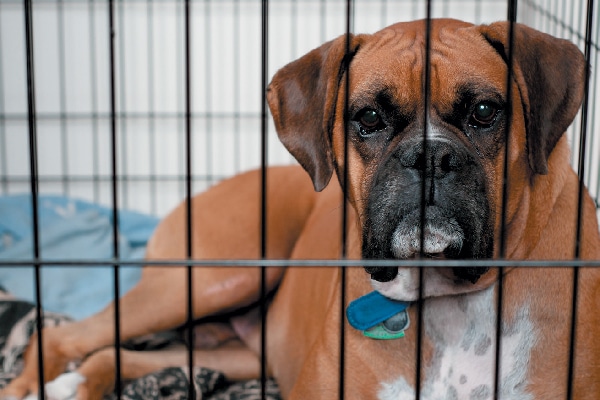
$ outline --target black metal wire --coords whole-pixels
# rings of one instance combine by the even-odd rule
[[[192,198],[192,148],[191,89],[192,85],[191,68],[191,41],[190,0],[185,0],[184,5],[184,54],[185,76],[185,136],[186,140],[185,153],[185,163],[186,179],[185,183],[186,195],[186,214],[187,218],[186,229],[186,256],[189,261],[193,256],[193,221]],[[188,399],[195,399],[194,372],[194,359],[193,355],[194,345],[193,323],[194,317],[193,288],[193,266],[189,263],[186,267],[187,283],[187,337],[188,343],[187,356],[189,376],[188,395]]]
[[[28,119],[29,141],[30,176],[31,201],[32,213],[33,251],[35,260],[39,260],[40,256],[39,227],[38,204],[38,183],[37,130],[34,63],[33,22],[32,7],[31,0],[24,0],[25,37],[26,45],[27,87]],[[37,262],[34,265],[34,270],[36,305],[36,320],[38,355],[38,363],[39,397],[45,399],[45,384],[43,350],[43,329],[42,311],[43,307],[41,293],[41,264]]]
[[[507,48],[508,51],[507,58],[506,93],[507,105],[505,112],[505,119],[511,122],[512,110],[512,94],[514,59],[515,33],[515,26],[517,15],[517,0],[512,0],[508,1],[507,20],[509,24]],[[508,200],[509,187],[508,186],[508,164],[511,135],[510,134],[511,124],[507,122],[505,130],[504,163],[503,163],[502,196],[500,219],[500,223],[499,254],[500,258],[506,258],[506,221],[507,215],[506,211]]]
[[[353,0],[347,0],[345,14],[345,55],[343,59],[343,67],[345,72],[344,79],[344,110],[342,119],[344,122],[344,150],[343,161],[344,165],[343,174],[341,185],[342,189],[342,214],[341,237],[341,258],[346,260],[348,253],[348,239],[347,235],[348,223],[348,204],[347,197],[349,174],[349,162],[348,153],[349,141],[348,136],[347,111],[349,107],[350,77],[350,60],[352,33]],[[344,267],[340,267],[340,318],[339,333],[340,337],[339,350],[339,386],[338,399],[343,400],[345,397],[345,345],[346,333],[344,315],[345,315],[347,271]]]
[[[157,261],[153,260],[107,259],[61,259],[43,260],[34,258],[29,260],[19,259],[9,259],[0,261],[0,266],[5,265],[18,268],[30,268],[32,264],[41,263],[48,267],[109,266],[118,263],[123,266],[174,267],[181,267],[191,264],[198,267],[238,267],[242,266],[255,267],[263,266],[272,267],[303,267],[307,268],[320,267],[373,267],[377,266],[384,267],[418,267],[437,268],[465,266],[471,260],[454,260],[450,259],[440,260],[433,259],[377,260],[363,260],[343,259],[339,260],[325,259],[268,259],[264,260],[256,259],[196,259],[192,260],[184,259],[174,259]],[[500,267],[547,268],[562,268],[566,267],[589,268],[600,267],[600,260],[575,259],[571,260],[523,260],[481,259],[476,261],[476,266],[493,268]]]
[[[113,207],[112,211],[113,225],[113,254],[115,261],[119,262],[119,224],[118,203],[117,156],[117,139],[116,116],[116,87],[115,64],[115,53],[114,42],[115,38],[114,23],[114,7],[113,0],[109,0],[109,45],[110,79],[110,99],[111,121],[111,149],[112,193],[112,203]],[[120,347],[121,343],[120,326],[120,308],[119,295],[120,291],[119,272],[119,266],[116,262],[113,266],[114,292],[114,334],[115,340],[114,344],[115,354],[115,394],[118,400],[121,396],[121,356]]]
[[[596,76],[594,76],[594,86],[591,92],[593,95],[593,101],[591,101],[592,104],[596,104],[598,89],[598,84],[599,78]],[[596,208],[600,203],[598,199],[600,196],[600,173],[599,173],[596,180],[596,192],[594,198],[596,202]],[[591,124],[592,132],[596,132],[596,117],[597,113],[592,113],[591,120]],[[598,64],[600,52],[596,49],[594,49],[595,55],[594,65],[597,66]],[[600,29],[596,29],[595,43],[600,42]],[[600,24],[600,17],[598,17],[596,23],[596,24]],[[592,135],[592,144],[594,141],[595,137],[596,136]],[[592,150],[593,149],[598,146],[591,145]]]
[[[574,259],[580,258],[581,248],[581,231],[583,220],[583,201],[585,194],[585,154],[587,138],[588,107],[589,105],[589,68],[585,68],[584,93],[583,101],[581,111],[581,124],[579,146],[578,172],[579,178],[577,218],[577,226],[574,253]],[[572,296],[571,325],[569,349],[569,362],[567,380],[567,399],[573,399],[573,379],[575,371],[575,365],[576,353],[575,353],[577,329],[577,313],[579,278],[579,269],[574,268],[573,273]],[[593,20],[593,1],[588,0],[587,5],[585,42],[584,56],[585,54],[586,65],[589,65],[591,54],[591,40]]]
[[[423,126],[422,149],[424,156],[424,160],[428,160],[428,132],[429,128],[431,93],[431,40],[432,18],[432,0],[427,0],[426,7],[426,17],[425,21],[426,25],[425,42],[425,65],[423,73],[424,87],[425,88],[423,102],[424,106],[423,121]],[[416,336],[416,352],[415,375],[415,398],[418,400],[421,398],[422,364],[422,348],[424,316],[424,290],[423,267],[419,267],[419,288],[417,306],[417,310],[418,320]],[[423,165],[421,185],[420,224],[420,258],[424,259],[424,255],[426,208],[426,171],[427,167]]]
[[[589,137],[589,145],[587,146],[589,149],[587,160],[588,159],[587,169],[593,171],[594,162],[593,151],[598,145],[597,139],[593,133],[596,131],[596,113],[592,112],[589,116],[588,122],[587,124],[588,128],[592,133]],[[588,83],[590,86],[588,93],[588,107],[594,108],[596,101],[598,82],[598,77],[590,75]],[[594,66],[598,65],[599,52],[592,47],[589,64]],[[600,38],[600,29],[596,29],[594,39],[590,41],[593,43],[597,43]],[[598,205],[598,193],[600,188],[596,185],[596,193],[592,195]],[[587,183],[591,185],[592,181],[591,177]],[[599,173],[596,181],[600,180],[600,175]],[[591,57],[592,53],[594,54],[592,64]],[[598,11],[596,11],[596,17],[598,20]],[[596,25],[600,21],[596,20]],[[591,194],[591,188],[588,188]]]
[[[508,33],[507,52],[506,97],[506,102],[505,117],[506,121],[512,121],[512,94],[514,58],[515,38],[515,24],[517,17],[517,0],[512,0],[508,2],[507,13],[507,20],[509,24]],[[502,325],[503,303],[503,293],[504,271],[503,267],[498,267],[498,273],[496,293],[496,333],[494,387],[494,398],[499,398],[501,394],[501,381],[502,373],[501,369],[502,359]],[[504,154],[502,188],[502,196],[500,218],[499,257],[506,260],[506,226],[508,195],[510,189],[508,186],[509,153],[511,137],[510,131],[512,126],[510,122],[508,122],[505,127]]]
[[[261,163],[261,188],[260,197],[261,202],[260,217],[261,221],[260,232],[261,241],[260,244],[260,258],[264,261],[267,257],[267,236],[268,232],[267,227],[267,198],[268,188],[267,175],[268,153],[268,116],[266,99],[268,80],[268,37],[269,7],[268,0],[262,0],[261,3],[261,114],[261,141],[260,145]],[[261,343],[260,366],[261,400],[266,399],[267,372],[267,330],[266,271],[266,266],[260,266],[260,297],[259,301],[261,320]]]
[[[346,114],[349,107],[350,75],[350,58],[352,33],[351,29],[352,17],[352,0],[346,0],[345,22],[346,26],[345,39],[345,55],[343,61],[343,67],[345,72],[344,79],[344,152],[343,157],[344,167],[341,185],[343,194],[342,203],[342,215],[341,238],[341,257],[346,259],[348,252],[347,246],[348,210],[348,203],[346,200],[347,196],[349,173],[348,146],[348,129],[346,121]]]
[[[579,259],[581,250],[581,227],[583,219],[583,202],[585,190],[585,171],[586,150],[588,126],[589,90],[589,76],[590,72],[589,68],[585,68],[585,76],[584,95],[581,110],[581,120],[579,142],[578,170],[579,180],[577,226],[574,257]],[[590,65],[592,48],[591,43],[593,16],[593,1],[588,0],[586,21],[585,46],[584,54],[587,65]]]
[[[567,378],[567,384],[566,399],[573,399],[573,380],[575,365],[574,361],[576,356],[575,351],[577,328],[576,330],[577,310],[577,296],[579,284],[579,268],[573,268],[573,279],[572,288],[573,292],[571,314],[571,324],[569,344],[569,358]]]

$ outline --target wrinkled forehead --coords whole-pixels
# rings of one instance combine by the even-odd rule
[[[401,104],[418,107],[422,104],[425,88],[425,69],[427,58],[426,33],[424,21],[423,23],[396,24],[369,37],[360,47],[350,66],[350,102],[364,98],[372,98],[384,92],[393,97]],[[430,85],[429,90],[431,104],[437,108],[451,107],[457,96],[471,91],[476,92],[495,91],[504,98],[506,90],[507,65],[500,55],[480,33],[477,27],[466,24],[447,24],[437,20],[431,32],[429,53],[430,73]]]

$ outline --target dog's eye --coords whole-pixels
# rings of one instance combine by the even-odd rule
[[[365,110],[362,114],[360,118],[360,123],[366,128],[371,129],[376,127],[380,122],[380,118],[376,111],[372,110]]]
[[[379,114],[375,110],[367,108],[363,110],[358,113],[355,119],[360,125],[360,130],[362,135],[369,135],[377,131],[384,129],[386,126]]]
[[[469,124],[476,127],[485,128],[491,126],[495,121],[499,111],[499,108],[494,104],[490,102],[484,101],[476,104],[472,112],[469,120]]]

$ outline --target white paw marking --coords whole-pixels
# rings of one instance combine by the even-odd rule
[[[54,380],[49,382],[45,385],[46,395],[49,400],[68,400],[75,399],[78,386],[86,380],[84,376],[76,372],[68,372],[70,373],[65,373],[59,376]]]

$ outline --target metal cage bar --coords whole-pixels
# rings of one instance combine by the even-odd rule
[[[578,204],[578,210],[576,218],[577,222],[576,234],[574,246],[574,259],[580,259],[580,248],[581,232],[583,220],[583,203],[585,186],[584,182],[585,172],[585,156],[587,137],[587,129],[589,97],[589,68],[585,69],[585,80],[584,93],[581,116],[579,155],[578,166],[579,184],[577,200]],[[577,319],[578,307],[579,269],[573,268],[572,300],[571,319],[570,324],[571,328],[569,344],[569,361],[567,381],[567,399],[573,398],[573,381],[575,365],[574,361],[576,356],[575,350],[577,327],[576,323]],[[585,48],[584,53],[587,65],[590,65],[591,49],[591,33],[593,21],[593,1],[587,1],[586,13]]]
[[[431,99],[431,54],[432,0],[427,0],[425,16],[426,20],[425,51],[425,64],[423,74],[423,85],[425,92],[423,96],[424,111],[422,116],[423,120],[422,151],[426,160],[428,159],[429,143],[428,137],[430,134],[429,130]],[[418,315],[415,371],[415,396],[417,400],[421,400],[421,389],[423,378],[422,365],[423,363],[422,358],[424,323],[424,279],[423,268],[419,268],[419,284],[417,306],[417,315]],[[419,258],[424,258],[425,235],[426,207],[426,174],[422,172],[422,177],[420,187],[420,196],[421,200],[420,209],[420,241]]]
[[[344,5],[345,7],[345,54],[343,60],[344,79],[341,83],[344,88],[344,107],[343,111],[344,119],[344,146],[343,150],[344,164],[343,173],[341,177],[341,187],[344,194],[341,200],[342,204],[341,209],[341,252],[340,257],[343,259],[347,258],[348,252],[348,239],[347,235],[348,223],[348,203],[346,199],[346,193],[348,185],[349,174],[348,147],[349,149],[347,130],[348,132],[348,124],[347,111],[349,107],[351,45],[353,30],[353,1],[347,0]],[[346,285],[347,281],[346,270],[340,266],[340,315],[342,319],[339,326],[339,341],[338,384],[338,398],[342,400],[346,397],[345,386],[346,334],[345,326],[343,319],[346,301]]]
[[[39,260],[40,256],[39,217],[37,210],[38,200],[38,173],[36,105],[36,92],[34,67],[33,20],[32,5],[30,0],[24,0],[25,37],[26,45],[27,91],[27,106],[28,118],[30,177],[31,203],[32,209],[33,254],[34,259]],[[38,374],[40,382],[39,387],[40,396],[44,398],[45,389],[44,386],[43,331],[41,283],[41,263],[34,263],[35,275],[36,320],[38,355]]]
[[[185,190],[186,212],[187,219],[185,228],[186,248],[186,256],[189,261],[193,258],[193,220],[192,199],[193,195],[192,178],[192,144],[193,139],[192,132],[192,121],[191,117],[192,107],[192,98],[191,89],[192,81],[191,48],[191,32],[190,9],[191,5],[189,0],[185,0],[184,5],[184,53],[185,97],[185,121],[184,125],[185,133],[185,169],[186,173]],[[192,265],[188,264],[186,267],[187,309],[186,321],[187,331],[186,329],[188,344],[187,353],[189,381],[188,386],[188,398],[192,399],[196,398],[194,382],[194,357],[193,353],[194,343],[193,324],[194,316],[193,275],[194,271]]]
[[[110,134],[111,140],[112,202],[113,232],[112,230],[113,256],[117,262],[120,257],[119,246],[119,217],[118,210],[119,200],[117,173],[118,169],[117,154],[117,125],[116,110],[117,106],[116,101],[116,72],[114,34],[115,29],[114,18],[114,5],[113,0],[110,0],[108,10],[109,36],[109,50],[110,76],[109,80],[110,88],[110,95],[111,125]],[[118,399],[121,397],[121,344],[120,321],[120,306],[119,295],[120,291],[119,272],[119,266],[116,262],[113,266],[114,296],[114,333],[115,341],[114,345],[115,353],[115,393]]]
[[[265,260],[268,258],[268,234],[267,219],[268,183],[267,177],[268,151],[268,113],[266,99],[268,81],[269,31],[269,0],[261,0],[261,26],[260,30],[261,54],[261,70],[260,127],[260,210],[256,210],[260,213],[260,259]],[[267,323],[266,319],[267,311],[267,291],[266,266],[260,266],[260,280],[259,309],[261,318],[260,331],[260,377],[261,399],[266,399],[267,374]]]
[[[494,399],[499,397],[500,393],[502,343],[502,324],[504,271],[503,267],[498,267],[497,291],[496,312],[496,335],[495,350]],[[508,40],[508,51],[506,83],[507,113],[507,120],[510,120],[510,116],[512,112],[512,88],[514,61],[514,33],[517,14],[516,1],[509,1],[507,7],[507,20],[509,21]],[[504,148],[503,177],[501,210],[500,215],[501,220],[500,224],[501,228],[499,250],[500,258],[506,258],[506,206],[508,203],[508,194],[509,188],[507,187],[508,167],[508,151],[511,138],[510,133],[510,124],[507,124],[504,135],[506,143]]]

